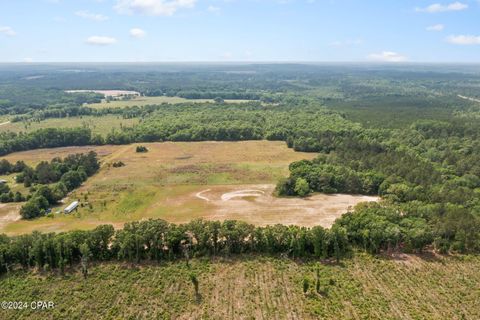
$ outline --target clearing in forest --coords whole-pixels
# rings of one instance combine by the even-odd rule
[[[68,196],[64,203],[78,199],[83,204],[76,213],[65,215],[60,213],[30,221],[21,220],[6,224],[0,231],[9,234],[30,232],[34,230],[49,231],[61,231],[75,229],[89,229],[101,224],[112,224],[117,227],[122,227],[124,222],[150,218],[160,218],[171,222],[182,223],[197,218],[221,220],[235,219],[258,225],[282,223],[307,226],[318,225],[329,227],[335,219],[359,202],[378,200],[374,197],[346,195],[314,195],[308,198],[277,198],[273,196],[274,186],[278,179],[288,175],[288,165],[294,161],[314,158],[317,154],[296,152],[288,148],[284,142],[259,141],[238,142],[174,142],[141,144],[148,148],[148,153],[135,153],[136,145],[71,147],[20,152],[5,156],[10,162],[21,160],[33,165],[42,160],[49,160],[55,157],[64,157],[71,153],[97,152],[102,162],[102,167],[99,173],[92,177],[80,188]],[[112,163],[122,161],[126,166],[114,168]],[[53,209],[54,213],[61,210],[64,205]]]
[[[39,129],[50,128],[74,128],[83,127],[91,129],[92,132],[104,136],[111,132],[114,129],[118,130],[123,127],[131,127],[139,123],[139,119],[135,118],[125,119],[117,115],[105,115],[101,116],[81,116],[62,118],[50,118],[40,121],[28,121],[12,122],[0,123],[0,132],[13,132],[17,133],[24,132],[31,132]]]
[[[165,103],[169,104],[188,103],[212,103],[215,101],[212,99],[190,99],[179,97],[160,96],[152,97],[137,96],[130,99],[124,100],[118,100],[108,101],[104,99],[101,103],[95,103],[86,105],[92,108],[100,109],[109,108],[123,108],[137,106],[139,107],[149,105],[156,105]],[[227,99],[223,101],[226,103],[244,103],[252,100],[233,100]]]

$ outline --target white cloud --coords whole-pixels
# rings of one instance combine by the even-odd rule
[[[125,14],[139,14],[159,16],[172,16],[177,10],[187,8],[193,8],[197,0],[118,0],[114,8],[118,13]]]
[[[452,35],[446,38],[447,42],[457,45],[480,45],[480,36],[468,35]]]
[[[93,45],[104,46],[113,44],[117,42],[117,40],[116,39],[112,37],[102,36],[90,36],[86,41],[87,44]]]
[[[207,9],[207,11],[214,13],[219,13],[221,9],[218,7],[210,5]]]
[[[141,38],[145,37],[146,33],[145,31],[139,28],[131,28],[129,32],[131,37],[137,38]]]
[[[459,11],[467,9],[469,6],[466,4],[457,1],[449,4],[444,4],[436,3],[424,8],[416,8],[416,11],[419,12],[435,13],[453,11]]]
[[[403,62],[408,60],[409,59],[405,56],[395,52],[389,51],[382,51],[384,52],[370,54],[367,58],[374,61],[383,62]]]
[[[101,14],[97,14],[82,10],[83,11],[79,11],[75,12],[75,15],[82,18],[90,20],[99,22],[108,20],[110,18],[106,16]]]
[[[426,30],[428,31],[439,32],[444,30],[445,26],[442,24],[435,24],[437,25],[432,25],[427,27]]]
[[[349,39],[341,41],[335,41],[330,43],[329,46],[336,47],[345,47],[362,45],[364,43],[363,39],[359,38],[355,39]]]
[[[8,36],[15,36],[16,34],[16,33],[11,27],[7,26],[0,26],[0,33]]]

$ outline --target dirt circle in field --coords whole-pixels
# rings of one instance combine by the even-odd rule
[[[272,196],[275,185],[264,184],[260,185],[250,185],[212,186],[208,189],[201,190],[193,195],[199,201],[206,202],[213,207],[204,218],[211,220],[220,220],[235,219],[261,226],[279,224],[309,226],[320,225],[326,227],[330,227],[336,219],[360,202],[379,201],[378,197],[358,195],[336,194],[316,194],[306,198],[280,198]]]

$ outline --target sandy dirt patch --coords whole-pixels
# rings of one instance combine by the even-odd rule
[[[67,90],[64,92],[71,93],[89,93],[89,92],[102,94],[106,97],[110,96],[115,97],[125,95],[133,95],[140,96],[140,93],[136,91],[116,90]]]
[[[261,185],[213,186],[209,189],[190,195],[201,201],[207,201],[211,210],[203,218],[210,220],[224,220],[231,219],[240,220],[260,226],[279,224],[309,226],[320,225],[324,227],[330,227],[336,219],[360,202],[379,201],[379,197],[358,195],[334,194],[330,195],[322,194],[316,194],[307,198],[277,198],[272,195],[275,186],[270,184]]]
[[[470,101],[480,103],[480,99],[478,99],[474,98],[461,95],[457,95],[459,98]]]
[[[0,233],[1,233],[5,225],[9,224],[8,223],[17,221],[21,219],[21,217],[19,213],[20,207],[22,205],[16,204],[0,204]]]
[[[202,195],[204,193],[211,191],[211,189],[206,189],[208,190],[204,190],[195,194],[195,198],[196,197],[199,199],[209,202],[210,200],[210,199]]]

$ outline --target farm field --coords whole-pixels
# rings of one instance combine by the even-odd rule
[[[0,295],[4,300],[29,301],[40,299],[55,302],[55,309],[45,312],[28,310],[16,311],[0,310],[0,318],[30,319],[77,318],[118,319],[138,318],[189,319],[356,319],[478,319],[480,315],[480,304],[478,293],[480,258],[473,256],[400,255],[395,258],[374,257],[359,253],[352,259],[346,260],[339,265],[296,261],[258,256],[242,256],[232,259],[226,258],[191,260],[189,269],[184,262],[134,265],[115,263],[90,266],[88,279],[84,280],[80,272],[71,269],[63,275],[49,273],[17,271],[0,279]],[[314,284],[305,296],[302,291],[302,282],[305,277],[315,284],[317,265],[320,271],[320,294],[315,292]],[[189,277],[190,272],[197,274],[199,281],[199,297],[195,296]]]
[[[135,153],[135,145],[111,146],[72,147],[21,152],[4,157],[11,162],[21,160],[33,165],[41,161],[80,152],[96,151],[102,160],[102,170],[66,198],[65,203],[78,199],[87,204],[72,215],[56,214],[52,217],[44,217],[30,221],[23,220],[4,224],[0,231],[9,234],[27,233],[34,230],[49,231],[61,231],[81,228],[88,229],[108,222],[120,228],[124,222],[150,218],[161,218],[171,222],[182,223],[198,218],[215,220],[238,219],[258,225],[282,223],[310,226],[319,224],[328,227],[349,208],[362,201],[377,201],[376,197],[344,195],[314,195],[308,198],[277,198],[272,196],[275,182],[280,178],[288,175],[288,165],[294,161],[313,158],[317,154],[296,152],[290,149],[282,142],[256,141],[240,142],[176,142],[143,144],[149,149],[149,153]],[[12,217],[11,207],[0,208],[0,215]],[[111,164],[119,160],[126,165],[115,169]],[[54,208],[54,212],[61,209],[63,205]]]
[[[86,127],[91,129],[93,133],[105,135],[115,129],[120,129],[122,126],[127,127],[131,127],[139,122],[138,118],[125,119],[116,115],[105,115],[100,117],[90,116],[86,116],[62,118],[51,118],[40,121],[18,122],[11,122],[0,126],[0,132],[6,132],[8,131],[17,133],[22,132],[29,132],[44,128],[67,128]]]
[[[107,108],[122,108],[135,106],[142,107],[140,106],[159,104],[165,103],[172,104],[191,102],[203,103],[206,102],[213,102],[213,99],[189,99],[178,97],[159,96],[155,97],[146,97],[136,97],[129,100],[116,100],[108,102],[104,99],[102,103],[96,103],[88,104],[88,107],[100,109]],[[248,102],[251,100],[228,100],[228,99],[224,101],[227,103],[241,103]]]

